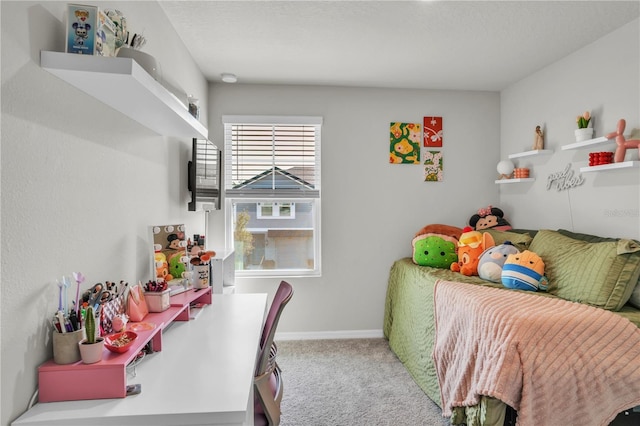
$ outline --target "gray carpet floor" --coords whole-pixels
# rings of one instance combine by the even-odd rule
[[[284,395],[281,405],[282,414],[281,426],[449,426],[449,420],[442,417],[440,408],[428,398],[413,380],[407,371],[390,349],[385,339],[340,339],[336,340],[306,340],[278,342],[278,363],[283,371]]]

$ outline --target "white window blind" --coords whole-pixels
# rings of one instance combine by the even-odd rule
[[[286,117],[224,116],[225,140],[225,194],[234,197],[256,196],[265,197],[292,197],[319,198],[320,182],[320,132],[322,119],[318,117]]]

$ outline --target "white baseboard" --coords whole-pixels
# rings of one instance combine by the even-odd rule
[[[383,332],[380,328],[379,330],[357,330],[335,331],[309,332],[276,332],[274,340],[278,341],[293,340],[315,340],[338,339],[369,338],[380,338],[384,337]]]

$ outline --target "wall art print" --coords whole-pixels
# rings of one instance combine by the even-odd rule
[[[390,127],[390,153],[389,162],[393,164],[420,164],[420,143],[422,136],[422,127],[420,123],[411,123],[391,122]]]
[[[423,153],[424,157],[423,163],[424,165],[424,182],[439,182],[443,181],[443,155],[441,151],[426,151]]]
[[[423,122],[423,147],[443,147],[443,121],[442,117],[424,117]]]

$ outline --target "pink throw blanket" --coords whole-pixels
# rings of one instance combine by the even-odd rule
[[[441,280],[436,283],[435,298],[436,338],[433,355],[440,386],[444,416],[450,416],[452,407],[476,405],[481,395],[498,398],[518,411],[517,426],[581,425],[605,426],[620,412],[640,404],[640,329],[625,318],[605,310],[577,303],[510,290],[479,286]]]

